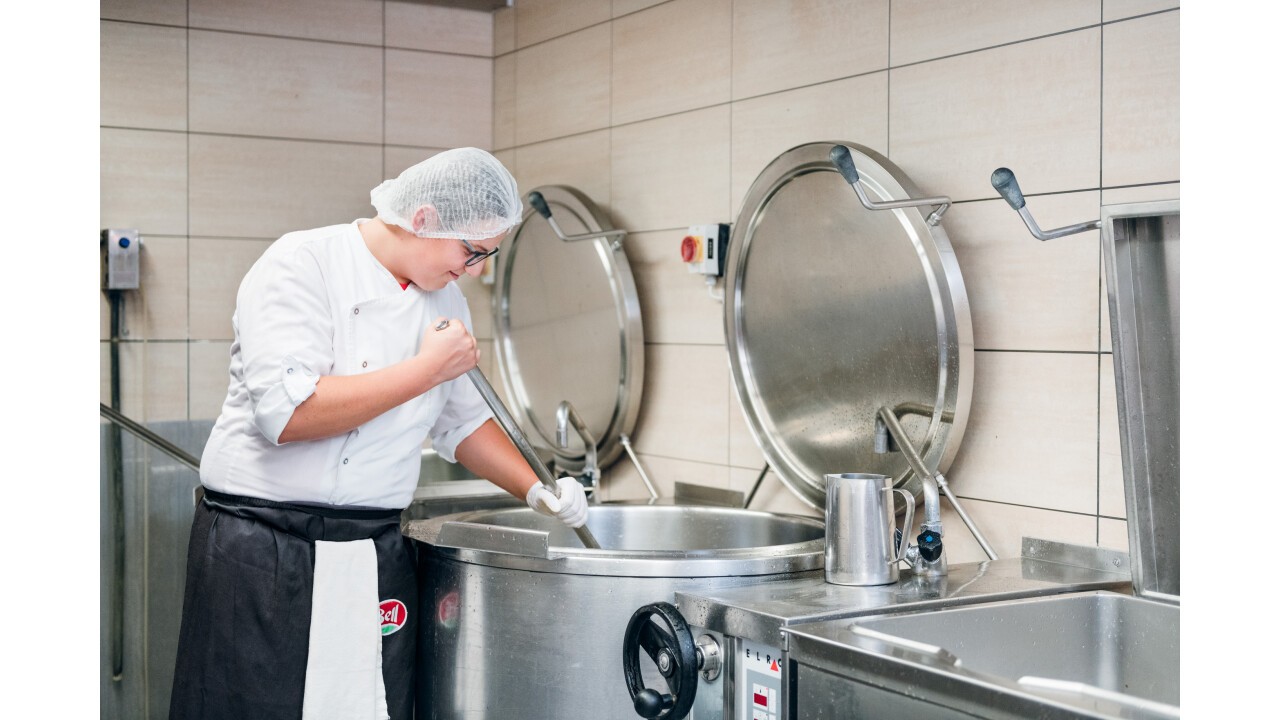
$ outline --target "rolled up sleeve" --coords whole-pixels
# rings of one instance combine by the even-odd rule
[[[319,375],[291,356],[286,356],[281,363],[280,372],[280,381],[270,386],[254,406],[254,424],[264,436],[274,444],[279,444],[278,440],[296,408],[314,393]]]
[[[246,277],[237,296],[236,334],[243,360],[244,377],[253,407],[253,423],[266,439],[276,445],[297,407],[312,395],[321,376],[331,374],[334,364],[333,321],[319,264],[311,254],[300,248],[287,252],[265,255]]]

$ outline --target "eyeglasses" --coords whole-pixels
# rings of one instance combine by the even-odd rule
[[[470,267],[498,253],[501,247],[496,247],[492,250],[487,252],[477,250],[465,239],[459,238],[471,255],[464,264],[464,267]]]

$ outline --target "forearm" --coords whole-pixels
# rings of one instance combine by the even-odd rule
[[[420,357],[416,356],[400,363],[369,373],[347,376],[325,376],[320,378],[312,395],[295,409],[279,438],[280,443],[319,439],[346,433],[395,407],[431,389],[437,382],[433,372]]]
[[[524,500],[530,488],[539,482],[537,476],[518,450],[494,420],[490,419],[460,443],[454,455],[461,464],[477,476],[486,479],[519,499]]]

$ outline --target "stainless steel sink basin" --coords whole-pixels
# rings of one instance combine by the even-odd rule
[[[924,699],[931,705],[983,717],[1175,718],[1179,716],[1179,606],[1106,591],[993,603],[924,613],[821,623],[790,629],[794,657],[804,665],[807,646],[815,649],[814,639],[826,644],[825,652],[842,645],[853,654],[845,660],[862,660],[863,676],[851,679],[888,691]],[[829,665],[813,660],[813,667]]]

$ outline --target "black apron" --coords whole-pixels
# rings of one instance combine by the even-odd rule
[[[283,503],[207,491],[195,514],[189,546],[181,627],[170,711],[170,720],[298,720],[302,714],[309,645],[316,541],[373,540],[377,557],[378,595],[383,610],[382,669],[388,712],[392,720],[411,720],[413,711],[418,595],[414,544],[400,533],[401,511]]]

